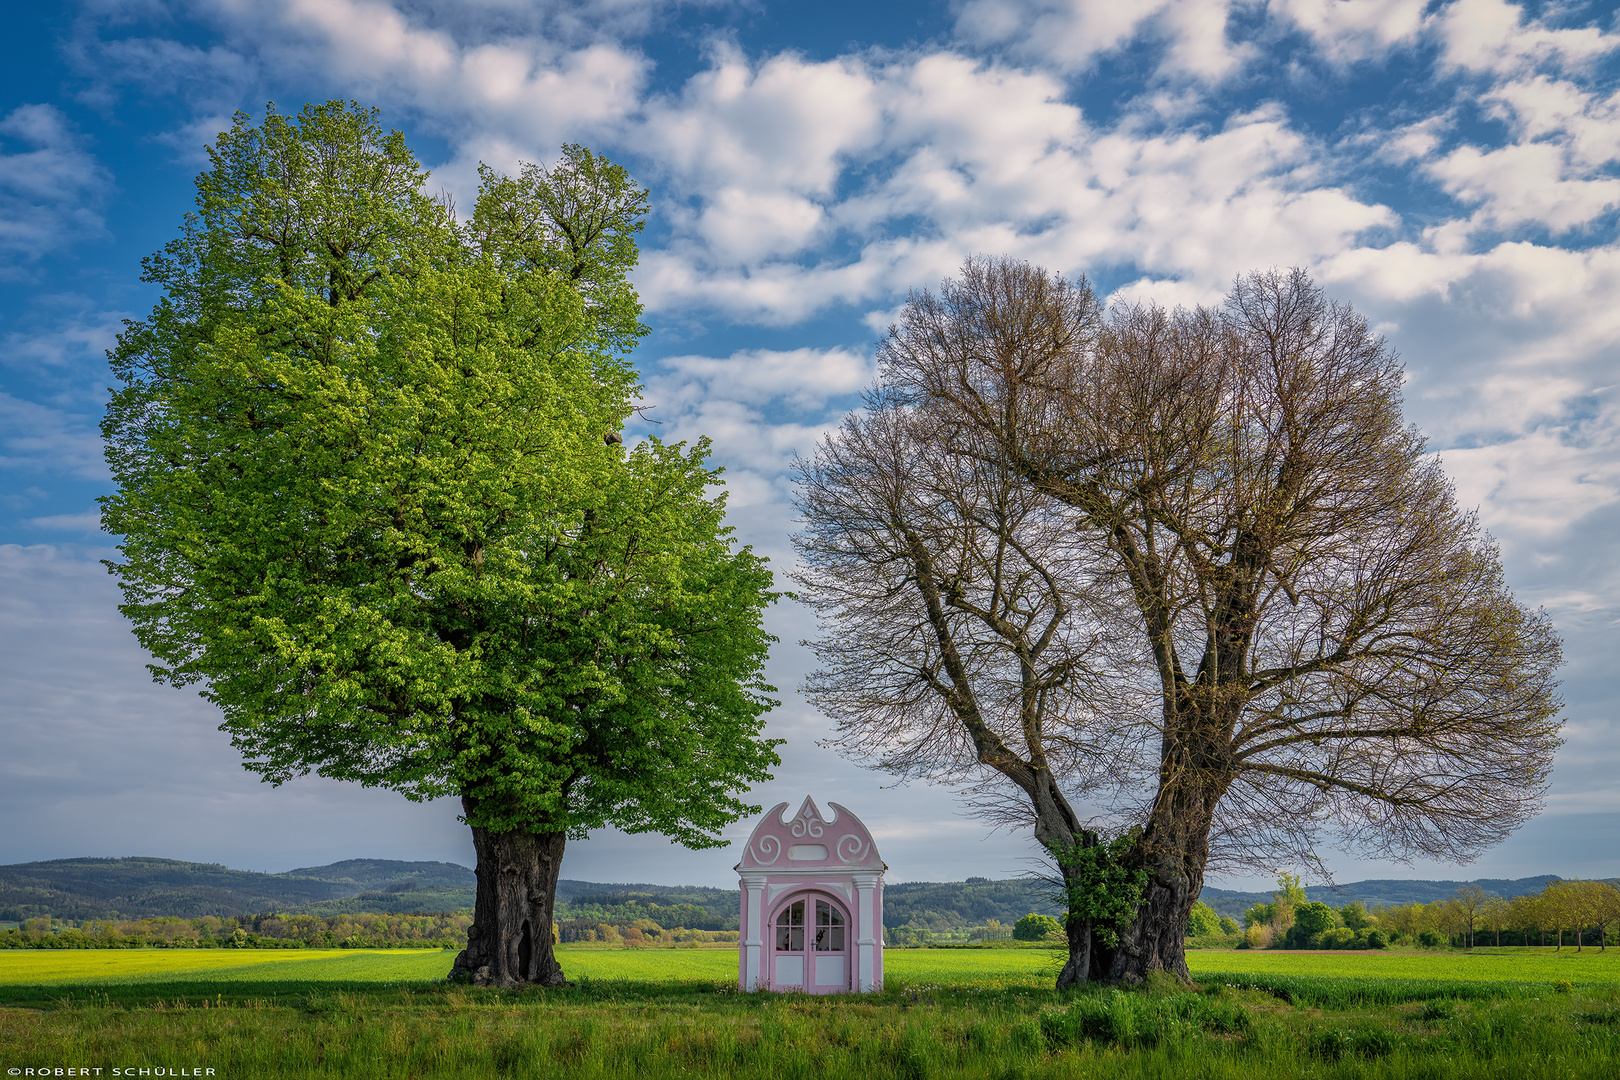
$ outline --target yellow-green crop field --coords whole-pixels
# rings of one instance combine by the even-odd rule
[[[1246,975],[1307,975],[1330,978],[1423,979],[1486,983],[1569,982],[1594,985],[1620,983],[1620,947],[1613,954],[1596,948],[1555,950],[1538,948],[1477,948],[1468,952],[1414,953],[1359,951],[1298,952],[1261,950],[1190,952],[1187,959],[1194,976],[1219,972]]]
[[[21,950],[0,953],[0,1066],[9,1076],[60,1068],[141,1069],[230,1080],[313,1078],[611,1077],[794,1078],[1052,1080],[1077,1078],[1423,1080],[1613,1077],[1620,1061],[1620,950],[1479,949],[1470,953],[1194,952],[1189,957],[1196,990],[1165,982],[1126,991],[1104,987],[1058,992],[1052,987],[1062,954],[1044,950],[889,950],[882,994],[826,998],[737,992],[731,949],[559,948],[572,987],[496,992],[446,983],[452,953],[423,951]]]
[[[417,950],[264,950],[8,950],[0,953],[0,986],[80,984],[125,986],[148,982],[326,983],[384,984],[442,979],[450,968],[454,953]],[[894,950],[885,953],[886,974],[913,982],[970,986],[1019,985],[1050,986],[1062,964],[1058,953],[1039,950]],[[736,979],[737,955],[730,949],[572,949],[562,945],[557,953],[570,979],[713,983]]]

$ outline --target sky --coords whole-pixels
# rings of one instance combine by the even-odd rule
[[[881,3],[700,0],[95,0],[12,6],[0,45],[0,863],[81,856],[154,855],[274,872],[355,857],[474,861],[458,808],[306,777],[275,789],[243,770],[212,708],[193,693],[152,684],[103,565],[116,540],[98,532],[96,497],[110,490],[97,427],[109,385],[105,349],[158,299],[139,263],[176,233],[210,142],[232,116],[341,97],[376,106],[432,170],[430,185],[469,206],[480,161],[506,171],[579,141],[625,165],[653,194],[636,280],[652,331],[634,354],[661,438],[713,440],[738,534],[785,572],[793,564],[790,460],[835,426],[873,378],[875,344],[910,290],[936,287],[971,254],[1011,255],[1090,280],[1103,297],[1174,304],[1217,303],[1239,273],[1295,265],[1367,317],[1407,364],[1406,411],[1497,542],[1515,595],[1548,612],[1565,640],[1566,731],[1542,814],[1470,865],[1366,862],[1324,851],[1337,879],[1620,875],[1620,691],[1612,675],[1620,605],[1620,29],[1613,3],[1470,0],[963,0]],[[773,608],[771,676],[783,698],[765,731],[785,741],[782,766],[753,802],[839,801],[870,825],[894,881],[1012,876],[1035,868],[1028,837],[988,830],[949,789],[894,782],[818,745],[831,726],[799,695],[815,621],[791,601]],[[739,848],[690,852],[661,838],[604,832],[569,847],[565,878],[729,885]]]

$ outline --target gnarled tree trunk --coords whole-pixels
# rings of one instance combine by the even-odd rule
[[[1135,917],[1122,926],[1107,978],[1114,982],[1135,983],[1156,971],[1167,973],[1185,984],[1192,981],[1185,957],[1185,940],[1190,913],[1201,892],[1209,853],[1209,833],[1215,809],[1230,782],[1228,772],[1222,768],[1224,739],[1216,735],[1221,725],[1208,715],[1194,714],[1191,724],[1181,717],[1168,717],[1159,795],[1149,822],[1132,856],[1148,874]]]
[[[467,946],[454,962],[450,978],[466,978],[480,987],[565,986],[565,976],[554,955],[552,930],[555,893],[566,841],[565,831],[534,833],[520,830],[498,833],[473,826],[472,831],[477,859],[474,921],[469,928]],[[472,804],[464,797],[463,806],[471,816]]]

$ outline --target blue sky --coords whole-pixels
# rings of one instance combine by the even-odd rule
[[[93,501],[107,486],[96,429],[108,379],[104,355],[121,323],[154,303],[138,262],[175,232],[208,143],[234,112],[343,96],[376,105],[434,171],[432,183],[467,198],[480,160],[505,169],[578,140],[625,163],[654,193],[638,281],[654,331],[636,354],[661,436],[714,438],[740,533],[784,568],[791,563],[788,460],[839,419],[871,377],[874,342],[910,289],[934,286],[972,253],[1011,254],[1090,279],[1105,295],[1170,304],[1216,302],[1237,273],[1299,264],[1386,334],[1408,364],[1407,410],[1500,545],[1520,599],[1547,608],[1566,640],[1567,734],[1543,815],[1468,868],[1329,860],[1341,878],[1620,875],[1620,694],[1612,677],[1620,603],[1620,29],[1613,4],[1438,0],[981,0],[921,3],[435,0],[96,0],[12,11],[0,47],[0,791],[0,862],[84,855],[164,855],[274,871],[357,856],[472,860],[455,808],[309,779],[273,790],[242,770],[210,709],[193,695],[152,685],[103,569]],[[796,641],[813,630],[802,609],[776,609],[772,673],[785,696],[769,731],[788,740],[779,777],[754,793],[759,803],[839,800],[871,825],[895,880],[940,880],[1029,869],[1026,839],[987,832],[946,790],[893,786],[815,744],[828,727],[794,692],[810,661]],[[660,839],[605,834],[571,848],[565,877],[725,884],[735,851],[686,852]]]

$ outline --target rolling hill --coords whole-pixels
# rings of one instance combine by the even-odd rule
[[[13,922],[46,914],[69,920],[118,917],[234,915],[269,912],[332,915],[369,913],[398,914],[465,910],[473,905],[474,872],[454,863],[357,859],[274,874],[235,870],[219,865],[148,857],[64,859],[0,866],[0,920]],[[995,880],[972,876],[961,882],[894,882],[885,885],[885,924],[945,931],[997,919],[1008,925],[1030,911],[1056,915],[1060,909],[1049,885],[1025,879]],[[559,882],[557,917],[622,924],[642,919],[694,929],[736,929],[738,890],[639,883],[597,883],[566,879]],[[1335,886],[1307,886],[1307,897],[1339,906],[1358,898],[1369,905],[1447,900],[1464,881],[1368,880]],[[1206,887],[1201,898],[1221,914],[1239,918],[1248,906],[1271,899],[1270,892],[1245,892]],[[1486,893],[1507,897],[1539,891],[1554,874],[1520,879],[1478,879]]]

